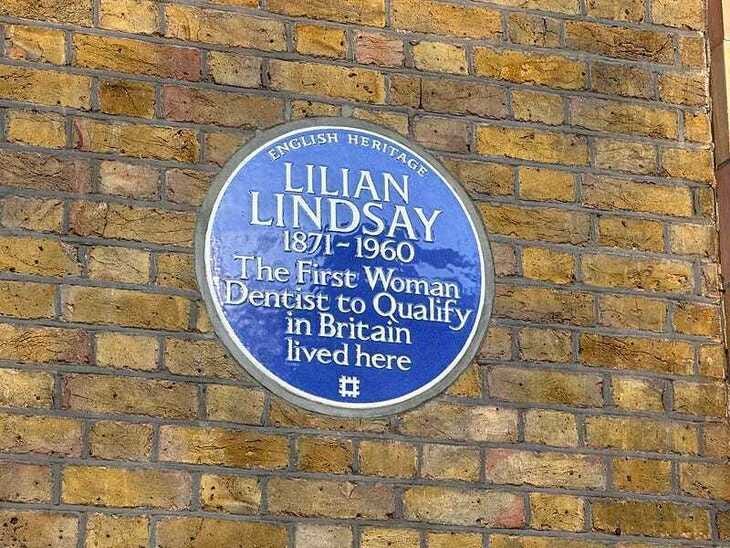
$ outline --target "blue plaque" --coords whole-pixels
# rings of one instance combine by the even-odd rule
[[[218,336],[243,367],[271,391],[304,408],[338,416],[372,417],[394,413],[413,407],[445,389],[473,359],[486,332],[494,295],[494,277],[491,251],[480,216],[459,184],[433,157],[419,147],[382,128],[350,119],[326,118],[291,123],[263,133],[234,156],[212,186],[202,210],[196,241],[196,262],[199,285]]]

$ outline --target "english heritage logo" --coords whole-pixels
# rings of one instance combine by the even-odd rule
[[[460,185],[427,152],[384,129],[358,121],[328,118],[292,123],[268,131],[250,143],[229,162],[211,188],[197,229],[196,256],[198,281],[218,336],[246,370],[273,392],[306,409],[342,416],[378,416],[409,409],[445,389],[472,360],[487,330],[494,294],[494,276],[491,252],[481,218]]]

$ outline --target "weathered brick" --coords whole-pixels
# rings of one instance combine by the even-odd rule
[[[622,409],[637,411],[654,411],[661,412],[664,408],[663,399],[664,389],[664,385],[655,381],[625,377],[614,377],[611,383],[613,399],[616,406]]]
[[[189,507],[191,495],[191,478],[187,473],[175,471],[147,470],[139,470],[98,467],[70,466],[65,468],[63,475],[62,494],[63,502],[73,504],[84,504],[98,506],[131,507],[142,506],[155,508],[182,509]]]
[[[576,447],[578,443],[578,437],[576,417],[569,413],[555,411],[536,409],[531,409],[526,412],[524,417],[525,427],[525,440],[531,443],[546,445],[565,447]]]
[[[702,345],[699,350],[698,367],[700,375],[715,378],[724,379],[726,376],[727,361],[725,351],[723,345]]]
[[[300,24],[295,27],[295,38],[297,51],[302,54],[335,58],[344,58],[346,51],[346,39],[345,32],[341,28],[321,26],[322,25]]]
[[[478,448],[429,444],[424,446],[421,467],[421,475],[428,479],[449,479],[475,482],[479,480],[480,474],[480,457]]]
[[[297,17],[305,17],[380,27],[385,26],[385,0],[345,0],[341,1],[329,0],[273,0],[266,5],[269,11]]]
[[[686,74],[664,73],[659,76],[658,83],[659,97],[665,102],[693,106],[703,106],[707,104],[708,99],[708,95],[706,78],[704,74]]]
[[[99,333],[96,337],[96,361],[98,366],[105,367],[144,370],[155,370],[157,366],[157,357],[159,349],[159,344],[157,340],[151,337],[113,333]]]
[[[112,123],[87,119],[76,119],[73,124],[74,130],[74,144],[76,148],[83,151],[103,153],[113,153],[140,158],[149,158],[163,160],[174,160],[182,162],[194,162],[198,158],[199,150],[199,144],[196,135],[192,130],[183,128],[154,126],[128,123]]]
[[[509,166],[493,163],[467,161],[446,158],[442,160],[447,168],[470,192],[502,196],[511,195],[514,190],[514,170]]]
[[[478,527],[517,528],[525,524],[525,511],[523,498],[515,494],[482,490],[461,490],[431,486],[418,486],[405,489],[403,497],[405,519],[434,523]]]
[[[427,546],[430,548],[448,548],[456,546],[463,548],[482,548],[482,535],[475,533],[443,532],[427,532]]]
[[[432,0],[423,0],[417,3],[406,0],[394,0],[392,7],[392,15],[393,25],[396,29],[409,31],[442,34],[450,34],[464,38],[489,39],[499,39],[502,32],[500,13],[495,10],[481,7],[439,3]]]
[[[652,18],[655,23],[674,27],[685,28],[696,30],[704,30],[706,25],[705,8],[705,4],[700,0],[652,0]]]
[[[125,377],[93,375],[70,375],[63,378],[62,395],[62,404],[64,408],[79,411],[88,411],[96,413],[113,414],[119,413],[171,418],[195,418],[197,411],[197,391],[195,386],[166,381]]]
[[[517,12],[509,15],[508,24],[508,34],[511,42],[522,45],[544,47],[560,47],[561,22],[555,19],[536,16]]]
[[[58,106],[86,110],[91,109],[91,79],[85,76],[17,66],[0,65],[0,98],[10,100],[35,103],[46,106]]]
[[[728,410],[728,402],[727,389],[724,384],[719,384],[699,383],[684,381],[676,381],[673,383],[674,395],[674,410],[679,412],[702,416],[726,417]]]
[[[385,84],[383,75],[369,69],[349,68],[309,63],[279,60],[271,60],[269,68],[270,85],[272,89],[289,91],[355,100],[373,103],[383,103],[385,98]]]
[[[309,524],[303,524],[299,523],[296,528],[296,537],[295,548],[339,548],[343,546],[351,546],[353,541],[353,534],[351,529],[346,526],[340,526]]]
[[[512,287],[498,284],[495,299],[495,316],[513,319],[553,323],[570,323],[578,325],[588,325],[593,323],[593,297],[587,293],[560,291],[545,288],[529,287]]]
[[[689,216],[693,215],[693,205],[691,193],[688,188],[676,186],[662,186],[649,183],[644,183],[604,177],[589,176],[584,179],[583,188],[583,202],[585,206],[603,209],[619,209],[664,215]]]
[[[122,115],[136,117],[153,118],[155,114],[156,93],[155,86],[142,82],[119,80],[102,80],[99,87],[100,106],[102,111],[109,114]]]
[[[78,517],[72,514],[55,513],[36,511],[7,510],[0,511],[0,524],[6,525],[0,528],[0,544],[10,547],[39,548],[53,546],[53,548],[76,548],[78,540]]]
[[[723,464],[683,463],[680,466],[680,484],[683,492],[693,496],[725,501],[730,501],[730,466]]]
[[[363,474],[390,477],[412,477],[416,475],[417,465],[417,454],[416,447],[410,444],[399,442],[377,441],[365,440],[360,443],[359,454],[359,470]]]
[[[419,531],[412,529],[397,529],[375,528],[369,527],[362,530],[360,538],[360,546],[363,548],[419,548],[421,544]]]
[[[142,461],[149,460],[152,450],[152,444],[153,430],[151,426],[139,424],[105,421],[94,423],[90,431],[89,437],[90,455],[96,458],[112,460],[121,460]]]
[[[708,456],[725,459],[727,456],[727,449],[730,445],[730,425],[714,423],[716,424],[707,423],[704,429],[704,442],[705,449],[704,454]]]
[[[573,125],[592,130],[644,135],[658,138],[673,139],[678,136],[678,116],[676,111],[666,110],[614,101],[589,99],[574,99],[571,106]]]
[[[499,5],[511,7],[517,7],[531,10],[550,11],[558,13],[571,14],[577,14],[581,11],[577,0],[496,0],[494,3]]]
[[[81,331],[69,329],[18,326],[6,324],[0,324],[0,359],[24,362],[47,363],[55,362],[78,363],[88,363],[90,358],[90,341],[88,335]]]
[[[710,143],[712,139],[712,132],[710,118],[707,113],[695,113],[685,112],[684,117],[685,135],[688,140],[705,144]]]
[[[518,128],[479,126],[476,133],[476,152],[483,155],[499,156],[545,163],[553,163],[569,165],[587,165],[589,161],[587,142],[585,137],[563,133],[558,133],[526,128]]]
[[[75,64],[80,67],[92,69],[110,70],[127,73],[195,81],[200,79],[201,71],[201,54],[195,49],[172,46],[121,38],[93,35],[75,34],[73,39]]]
[[[162,245],[175,245],[190,246],[192,242],[195,222],[194,214],[187,212],[141,207],[115,203],[95,202],[77,202],[72,205],[69,216],[71,232],[80,236],[91,236],[114,239],[145,241]]]
[[[527,278],[545,281],[557,284],[567,284],[575,281],[575,260],[572,255],[543,248],[531,247],[523,249],[522,256],[523,277]]]
[[[66,158],[59,158],[42,154],[26,152],[19,152],[0,149],[0,168],[3,174],[3,186],[57,192],[88,192],[90,185],[90,171],[88,163],[83,160],[74,160]]]
[[[582,531],[584,527],[584,518],[585,504],[582,498],[565,495],[556,495],[540,493],[531,493],[529,498],[531,511],[531,518],[530,522],[531,528],[547,530]]]
[[[490,232],[520,239],[550,241],[549,242],[578,244],[586,242],[590,237],[590,217],[586,214],[552,208],[531,208],[508,205],[494,205],[480,202],[479,206],[486,225]]]
[[[283,515],[351,519],[356,517],[367,519],[386,519],[394,513],[394,494],[391,487],[381,484],[363,484],[336,481],[282,478],[277,477],[271,479],[268,484],[268,497],[269,511],[276,515]]]
[[[664,174],[669,177],[678,178],[704,183],[712,183],[714,180],[714,167],[711,150],[694,150],[674,148],[667,148],[660,151],[660,161]]]
[[[423,406],[409,412],[402,417],[400,428],[404,434],[414,436],[452,440],[467,440],[483,442],[516,441],[517,433],[517,414],[514,410],[494,407],[474,406],[465,406],[449,403],[435,402]]]
[[[468,152],[470,147],[470,135],[469,126],[466,121],[440,118],[428,116],[422,116],[415,119],[413,125],[413,133],[417,142],[430,149],[452,152]]]
[[[685,342],[672,340],[614,336],[591,334],[587,333],[580,336],[579,360],[587,365],[605,367],[622,370],[643,370],[661,373],[681,374],[688,375],[692,373],[694,351],[691,345]]]
[[[0,406],[5,407],[36,408],[50,408],[53,404],[53,386],[54,382],[52,376],[47,373],[16,370],[12,369],[0,369]]]
[[[7,128],[6,137],[9,142],[21,143],[33,146],[48,148],[63,148],[66,143],[65,125],[62,116],[48,113],[37,113],[29,111],[10,111],[7,117]]]
[[[604,489],[606,485],[606,479],[602,459],[596,456],[553,453],[538,453],[505,449],[491,449],[486,452],[485,463],[486,478],[489,482],[500,484],[522,485],[526,484],[541,487],[558,487],[578,489]]]
[[[525,328],[520,330],[518,337],[518,344],[520,356],[523,360],[530,361],[564,362],[571,361],[572,355],[572,344],[570,332],[564,331],[530,328]]]
[[[652,85],[652,74],[647,70],[622,64],[595,62],[591,66],[591,75],[592,89],[600,93],[650,99],[654,94]],[[611,0],[607,1],[619,7],[620,4]],[[606,0],[592,0],[596,2]]]
[[[512,355],[512,332],[507,328],[491,326],[479,350],[478,355],[478,359],[490,359],[495,360],[506,359],[510,359]]]
[[[467,114],[491,118],[504,118],[507,114],[507,97],[504,89],[498,86],[440,79],[436,80],[425,78],[420,81],[420,102],[423,109],[435,112],[455,114]]]
[[[672,463],[668,461],[623,458],[613,460],[611,465],[613,485],[617,490],[629,492],[665,494],[672,490]]]
[[[645,251],[664,252],[664,225],[660,222],[624,217],[600,217],[598,225],[598,243],[605,246],[635,249]]]
[[[467,74],[468,70],[468,66],[465,49],[460,46],[440,42],[422,41],[412,45],[412,51],[415,67],[420,70],[460,74]]]
[[[403,135],[408,135],[409,120],[407,114],[391,112],[383,110],[375,110],[359,108],[353,109],[353,117],[357,119],[365,120],[391,129]]]
[[[512,92],[512,106],[516,120],[542,123],[550,125],[562,125],[565,119],[563,98],[560,96],[530,91],[517,90]]]
[[[473,363],[450,385],[446,392],[447,395],[465,398],[480,398],[482,394],[482,373],[479,365]]]
[[[53,455],[80,456],[82,441],[81,422],[76,420],[56,417],[17,416],[4,414],[0,416],[0,452],[10,452],[20,454],[33,453]]]
[[[395,67],[402,66],[405,58],[404,51],[404,46],[402,41],[389,35],[370,32],[358,32],[355,39],[355,57],[358,63],[363,64],[371,64]]]
[[[33,19],[49,20],[64,23],[68,23],[86,26],[92,26],[92,0],[50,0],[39,2],[32,0],[5,0],[0,8],[0,15],[5,16]]]
[[[104,193],[136,198],[150,198],[157,195],[159,175],[157,170],[149,166],[125,163],[114,161],[103,161],[100,166],[100,190]]]
[[[157,526],[157,548],[206,548],[212,545],[217,546],[233,546],[245,539],[247,543],[258,548],[277,548],[286,545],[288,536],[286,526],[267,523],[243,522],[194,517],[171,517],[160,520]]]
[[[495,272],[498,277],[504,277],[515,276],[517,273],[517,260],[515,250],[512,246],[504,243],[498,243],[496,244],[492,244],[492,252],[495,265]]]
[[[208,66],[208,71],[213,81],[218,84],[249,88],[256,88],[260,86],[261,82],[261,60],[251,56],[222,52],[210,51],[207,58]]]
[[[641,61],[673,64],[675,53],[671,35],[647,30],[637,30],[629,28],[606,26],[592,22],[574,21],[567,21],[565,27],[565,41],[568,48],[580,50],[590,53],[634,61]]]
[[[600,287],[621,288],[676,293],[685,293],[691,290],[693,274],[691,264],[678,261],[660,259],[656,260],[628,258],[610,255],[588,255],[581,258],[584,283]]]
[[[86,548],[139,548],[148,544],[149,540],[149,521],[147,517],[139,516],[125,516],[98,514],[91,514],[88,519],[86,529]]]
[[[613,534],[618,530],[627,535],[645,535],[657,537],[673,537],[695,539],[702,539],[709,538],[709,516],[707,510],[691,506],[665,502],[600,500],[593,503],[591,507],[593,528],[597,531]]]
[[[332,431],[358,431],[382,433],[386,431],[389,423],[383,419],[345,419],[308,412],[300,408],[285,404],[281,399],[272,399],[269,415],[269,422],[272,426],[327,430]]]
[[[537,85],[543,85],[559,89],[577,90],[586,88],[587,66],[582,62],[560,56],[529,53],[518,51],[507,51],[488,48],[477,48],[474,55],[474,66],[476,75],[519,83],[527,83]]]
[[[210,340],[197,340],[167,339],[164,356],[166,368],[171,372],[178,375],[195,376],[205,376],[223,378],[236,378],[237,366],[229,356],[226,350],[219,342]]]
[[[46,276],[53,277],[76,276],[80,274],[80,266],[78,261],[77,248],[54,239],[27,238],[11,236],[2,236],[0,240],[0,270],[13,273]]]
[[[682,303],[674,309],[673,318],[673,326],[677,332],[690,335],[710,337],[719,339],[721,332],[721,319],[720,308],[717,306],[688,303]]]
[[[157,272],[156,283],[161,286],[189,290],[195,290],[197,287],[193,263],[193,256],[186,254],[180,254],[166,253],[157,255]]]
[[[329,437],[302,437],[297,441],[298,461],[299,469],[309,472],[332,473],[350,473],[353,468],[353,458],[354,450],[351,441]]]
[[[228,430],[217,428],[200,428],[177,426],[162,426],[160,430],[160,461],[196,464],[208,464],[241,468],[270,469],[285,469],[289,461],[289,451],[288,442],[285,437],[251,432]]]
[[[691,424],[663,422],[647,419],[600,416],[586,418],[586,443],[589,447],[618,449],[625,451],[640,451],[666,453],[698,454],[698,439],[695,427]]]
[[[77,286],[63,287],[62,296],[64,307],[64,317],[70,321],[86,323],[107,324],[155,329],[178,330],[186,329],[188,323],[189,301],[181,297],[166,295],[141,293],[137,291]]]
[[[221,476],[206,474],[201,477],[200,498],[203,509],[210,511],[237,514],[256,514],[260,506],[262,497],[261,489],[257,478],[253,477]]]
[[[551,200],[569,202],[575,200],[575,180],[574,175],[566,172],[541,168],[522,167],[519,172],[520,187],[519,192],[521,197],[530,200],[535,200],[542,201]]]
[[[55,310],[54,298],[57,288],[51,285],[23,282],[2,280],[0,284],[0,315],[31,319],[38,318],[49,318],[53,317]]]
[[[553,371],[529,370],[499,367],[491,371],[488,378],[490,395],[497,399],[523,403],[528,402],[570,405],[580,407],[599,407],[603,406],[602,387],[602,379],[594,375],[583,375]]]
[[[129,283],[144,284],[149,281],[150,256],[146,251],[128,248],[116,247],[95,246],[90,251],[88,257],[88,273],[89,277],[102,280]]]
[[[589,16],[600,18],[611,19],[620,21],[641,22],[644,20],[645,6],[642,0],[626,0],[622,1],[612,0],[588,0],[587,5],[587,11]]]
[[[697,68],[706,68],[706,45],[705,38],[700,36],[682,36],[678,40],[680,61],[682,65]]]
[[[283,121],[283,100],[255,95],[243,95],[225,92],[170,86],[164,86],[164,117],[171,120],[232,127],[246,128],[267,127]]]
[[[151,0],[101,0],[99,11],[99,23],[102,28],[140,34],[152,34],[158,31],[160,24],[157,4]]]
[[[264,406],[264,394],[259,390],[222,385],[208,385],[207,392],[207,415],[210,420],[214,420],[256,425],[261,423]]]
[[[53,199],[49,200],[9,196],[2,201],[2,212],[0,216],[0,221],[4,227],[37,231],[61,232],[63,222],[63,202]]]
[[[611,139],[595,139],[595,166],[601,169],[615,171],[622,171],[645,175],[658,173],[656,148],[653,144],[641,143],[634,143]]]
[[[1,462],[0,467],[0,501],[36,503],[50,503],[52,484],[50,467],[46,466],[6,462]],[[0,531],[0,540],[3,535]]]

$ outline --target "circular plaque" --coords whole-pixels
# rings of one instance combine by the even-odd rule
[[[340,416],[369,417],[395,413],[415,406],[445,389],[474,358],[488,326],[494,294],[494,276],[491,252],[480,215],[458,183],[429,153],[387,130],[352,119],[328,118],[289,123],[263,133],[236,153],[214,182],[201,212],[196,239],[197,280],[217,335],[246,370],[271,391],[295,404],[313,411]]]

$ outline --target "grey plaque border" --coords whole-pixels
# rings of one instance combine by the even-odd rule
[[[368,122],[345,117],[316,117],[285,123],[261,132],[243,146],[226,164],[213,180],[206,197],[198,213],[194,247],[197,282],[214,330],[227,349],[245,370],[272,393],[297,406],[320,414],[348,418],[370,418],[387,416],[400,413],[413,408],[433,398],[450,386],[469,365],[475,357],[486,335],[493,308],[495,289],[495,278],[493,257],[483,220],[471,198],[458,180],[434,156],[419,145],[390,130]],[[292,131],[305,129],[310,127],[331,127],[335,129],[360,129],[380,134],[421,156],[445,179],[461,200],[476,230],[477,238],[484,260],[485,277],[483,281],[484,303],[483,312],[477,323],[471,343],[466,349],[461,359],[443,379],[427,390],[404,401],[395,404],[373,408],[352,409],[337,407],[307,399],[291,392],[283,386],[265,375],[241,350],[236,342],[231,338],[218,315],[206,276],[205,253],[205,240],[212,210],[219,194],[229,178],[247,156],[266,143]]]

